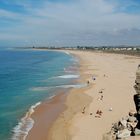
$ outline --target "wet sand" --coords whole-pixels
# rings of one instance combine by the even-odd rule
[[[61,102],[61,96],[56,97],[54,101],[48,105],[45,103],[38,107],[33,115],[33,119],[35,120],[35,124],[33,128],[28,135],[27,140],[102,140],[103,134],[109,131],[111,127],[112,123],[116,122],[120,119],[128,114],[129,110],[135,110],[133,99],[133,95],[136,93],[133,87],[135,79],[135,74],[137,66],[140,62],[140,58],[134,56],[130,56],[115,54],[96,53],[83,51],[67,51],[76,56],[80,59],[80,66],[81,82],[86,84],[89,80],[89,84],[87,87],[78,89],[72,89],[66,98],[62,98],[64,102]],[[103,112],[99,119],[96,115],[96,110],[100,110]],[[48,113],[52,113],[52,106],[55,111],[47,119]],[[138,140],[138,138],[136,137],[132,139]]]
[[[47,140],[47,133],[49,129],[49,128],[56,119],[60,113],[60,112],[65,111],[63,110],[67,107],[64,105],[64,101],[66,97],[66,94],[62,93],[59,93],[59,94],[52,98],[52,99],[45,101],[35,109],[35,111],[31,117],[34,121],[35,122],[33,127],[26,138],[26,140]]]

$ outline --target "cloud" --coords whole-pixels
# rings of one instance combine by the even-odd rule
[[[0,18],[4,17],[5,18],[9,18],[10,19],[19,17],[18,16],[18,14],[13,12],[10,12],[6,10],[0,9]]]
[[[60,1],[55,2],[47,1],[42,1],[38,8],[35,4],[35,6],[31,3],[22,2],[17,4],[23,5],[28,14],[21,13],[17,13],[9,11],[0,10],[0,17],[5,17],[11,19],[16,19],[19,21],[15,21],[15,25],[10,28],[5,27],[5,40],[7,35],[7,39],[10,39],[9,33],[14,35],[14,38],[10,38],[15,40],[18,35],[17,40],[21,40],[21,42],[25,42],[22,40],[28,40],[29,44],[36,42],[37,45],[76,45],[80,44],[89,45],[100,45],[107,44],[109,45],[114,43],[117,44],[139,44],[140,42],[138,39],[140,36],[140,14],[131,14],[127,11],[125,12],[117,7],[122,3],[115,3],[110,0],[74,0],[66,2]],[[131,6],[132,5],[130,0],[126,7]],[[0,35],[0,40],[2,40],[2,35]],[[122,7],[125,7],[123,4]]]

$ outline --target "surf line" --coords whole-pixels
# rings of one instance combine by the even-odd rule
[[[29,132],[32,128],[34,124],[34,121],[31,117],[31,116],[34,112],[34,109],[42,103],[40,102],[36,103],[34,106],[33,104],[23,118],[21,118],[20,122],[13,128],[12,132],[14,133],[12,137],[12,140],[17,140],[21,139],[25,140]]]

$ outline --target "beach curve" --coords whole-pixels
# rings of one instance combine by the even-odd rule
[[[135,74],[136,68],[140,61],[140,58],[133,56],[129,56],[129,60],[126,55],[114,54],[100,53],[81,51],[69,51],[69,54],[72,54],[80,59],[80,65],[79,70],[80,68],[81,82],[90,84],[86,87],[83,87],[79,89],[72,89],[67,96],[63,102],[66,108],[57,114],[59,114],[55,119],[52,125],[47,131],[45,140],[86,140],[92,140],[90,139],[98,140],[102,140],[102,135],[109,131],[113,123],[117,121],[122,117],[127,115],[130,109],[135,110],[133,99],[133,95],[135,94],[135,90],[133,88],[134,83],[135,79]],[[96,117],[96,111],[101,109],[102,113],[100,117]]]

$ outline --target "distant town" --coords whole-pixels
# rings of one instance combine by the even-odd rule
[[[89,51],[103,52],[112,53],[116,53],[127,54],[140,56],[140,46],[127,46],[121,45],[123,46],[71,46],[73,47],[68,46],[58,47],[52,46],[48,46],[38,47],[34,46],[30,47],[25,47],[21,49],[38,49],[47,50],[45,49],[50,50],[74,50]]]

